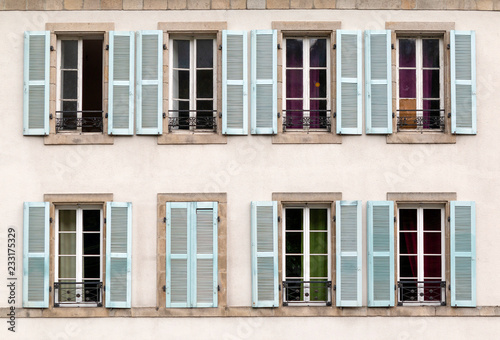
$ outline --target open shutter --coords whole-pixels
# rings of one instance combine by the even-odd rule
[[[217,256],[218,252],[217,245],[217,219],[218,215],[217,208],[217,202],[192,202],[193,207],[192,211],[195,216],[193,220],[195,223],[191,239],[193,244],[192,248],[195,256],[192,256],[193,262],[191,283],[193,287],[193,292],[192,296],[197,299],[192,303],[192,307],[217,307],[218,303],[218,262]]]
[[[162,134],[162,126],[163,112],[162,108],[163,100],[162,96],[163,88],[163,31],[158,30],[152,31],[141,31],[137,32],[137,85],[136,91],[137,121],[137,134],[146,134],[153,135]]]
[[[251,134],[277,134],[277,30],[253,30],[251,33]]]
[[[108,99],[108,134],[121,135],[133,135],[134,97],[134,32],[125,32],[109,31],[109,79],[108,86],[109,90]]]
[[[338,134],[362,134],[362,96],[361,41],[361,31],[357,31],[337,30],[337,37],[336,46],[337,52],[337,65],[336,69],[337,87],[337,106],[336,125]]]
[[[192,217],[189,210],[189,203],[183,202],[167,202],[166,205],[166,307],[190,307],[188,304],[191,298],[191,292],[189,288],[189,284],[192,280],[188,262],[189,258],[191,231],[189,227]]]
[[[361,201],[336,201],[336,305],[339,307],[352,307],[361,306],[362,290],[362,274],[361,269],[362,265],[361,248],[362,243],[361,222]]]
[[[29,31],[24,33],[24,71],[23,116],[23,135],[49,135],[49,97],[50,65],[50,31]]]
[[[365,31],[365,100],[366,122],[366,133],[371,134],[388,134],[392,133],[392,91],[391,58],[391,30],[382,30],[380,31]]]
[[[131,308],[131,243],[132,203],[107,202],[106,221],[106,261],[105,306],[108,308]]]
[[[475,31],[457,31],[451,30],[450,35],[451,59],[451,132],[457,134],[477,134],[476,121],[476,64],[475,35]]]
[[[367,201],[367,229],[368,279],[368,307],[381,307],[394,306],[395,301],[394,294],[394,288],[395,282],[394,275],[394,201]]]
[[[222,125],[222,133],[230,135],[246,135],[248,132],[248,97],[247,52],[247,31],[233,31],[223,30],[222,35]]]
[[[271,201],[269,202],[251,202],[251,245],[252,267],[252,307],[279,307],[278,284],[278,237],[277,214],[277,201]]]
[[[23,248],[23,298],[22,303],[24,308],[49,308],[49,206],[49,202],[24,202],[24,209]]]
[[[457,307],[476,307],[476,246],[475,223],[476,219],[475,202],[450,201],[450,232],[451,278],[451,305]]]

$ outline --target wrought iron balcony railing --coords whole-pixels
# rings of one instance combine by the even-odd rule
[[[308,131],[311,129],[325,130],[329,132],[331,131],[331,123],[330,110],[283,110],[283,120],[282,118],[283,131],[284,133],[287,129],[294,130],[303,130]],[[304,112],[309,112],[309,117],[304,117]]]
[[[83,132],[103,132],[103,111],[93,110],[88,110],[84,111],[56,111],[56,132],[67,131],[73,131],[77,130]]]
[[[85,305],[101,307],[102,305],[102,282],[96,281],[88,281],[84,282],[54,282],[54,306],[57,307],[67,305]]]
[[[430,109],[426,110],[398,110],[397,125],[397,131],[416,130],[420,131],[427,130],[444,131],[445,127],[444,118],[444,110],[436,109]]]
[[[169,110],[169,131],[176,130],[211,130],[215,132],[217,131],[217,123],[216,110]],[[195,117],[190,116],[191,113],[196,113]],[[177,117],[173,117],[174,113]]]
[[[283,301],[283,305],[286,306],[291,303],[294,304],[323,303],[328,306],[331,306],[332,302],[332,281],[310,281],[288,280],[282,282]]]
[[[435,304],[446,305],[446,281],[432,281],[434,280],[421,281],[403,280],[398,282],[398,305],[409,304]]]

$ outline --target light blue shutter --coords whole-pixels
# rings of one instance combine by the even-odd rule
[[[361,306],[362,290],[362,252],[361,248],[362,244],[361,221],[361,201],[337,201],[336,204],[336,306],[341,307],[354,307]]]
[[[394,201],[367,201],[367,229],[368,275],[367,279],[368,283],[368,307],[381,307],[394,306],[395,299],[394,296],[394,287],[395,283],[394,272]]]
[[[251,33],[251,134],[277,134],[277,30],[253,30]]]
[[[336,51],[337,55],[336,77],[337,81],[337,109],[336,122],[338,134],[362,134],[362,82],[361,53],[362,49],[361,42],[361,31],[356,31],[338,30],[337,33]]]
[[[131,308],[131,245],[132,221],[132,203],[107,202],[106,221],[106,259],[105,306],[108,308]]]
[[[136,90],[137,122],[137,134],[146,134],[153,135],[162,134],[162,126],[163,112],[162,108],[163,100],[162,94],[163,90],[163,31],[158,30],[152,31],[141,31],[137,32],[137,86]]]
[[[108,108],[108,134],[121,135],[133,135],[134,97],[134,32],[125,32],[109,31],[109,55]]]
[[[189,255],[190,251],[191,229],[190,227],[192,218],[190,211],[189,203],[183,202],[167,202],[166,205],[166,307],[191,307],[187,304],[191,301],[191,292],[190,283],[192,281],[189,263],[190,259]]]
[[[255,201],[251,203],[251,245],[252,267],[252,307],[279,307],[279,299],[278,292],[279,288],[278,277],[278,236],[277,213],[277,201],[263,202],[257,202]]]
[[[23,248],[23,292],[22,303],[24,308],[49,308],[49,202],[24,202],[24,208]]]
[[[392,86],[391,63],[391,30],[381,30],[379,31],[365,31],[365,100],[366,122],[366,134],[388,134],[392,133]]]
[[[191,237],[193,254],[192,259],[192,278],[193,296],[196,300],[192,301],[192,307],[217,307],[218,303],[218,255],[217,240],[218,236],[217,227],[218,209],[217,202],[192,202],[192,212],[194,215],[192,229]]]
[[[247,42],[247,31],[232,31],[222,30],[222,133],[230,135],[246,135],[248,132],[248,99]]]
[[[475,231],[476,215],[475,202],[450,201],[450,239],[451,273],[451,306],[472,307],[476,307],[476,236]]]
[[[475,31],[456,31],[452,30],[450,33],[451,59],[451,132],[457,134],[477,134],[476,121],[476,61],[475,38]]]
[[[50,54],[50,31],[30,31],[24,33],[24,77],[23,110],[23,135],[49,135],[49,108]]]

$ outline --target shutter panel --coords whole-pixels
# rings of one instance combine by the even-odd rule
[[[456,31],[452,30],[450,33],[451,59],[451,132],[457,134],[477,134],[476,121],[476,62],[475,39],[475,31]]]
[[[476,244],[475,223],[476,219],[475,202],[450,201],[450,229],[451,281],[451,305],[457,307],[476,307]]]
[[[49,202],[24,202],[24,208],[23,247],[23,298],[22,303],[24,308],[49,308]]]
[[[394,306],[394,287],[395,283],[394,272],[394,201],[367,201],[367,227],[368,267],[368,307],[381,307]]]
[[[192,275],[193,279],[191,283],[194,287],[192,296],[197,299],[192,303],[193,307],[217,307],[218,303],[218,273],[217,256],[218,254],[217,241],[218,234],[217,229],[217,219],[218,215],[217,202],[192,202],[195,225],[192,232],[193,251],[194,267],[192,271]]]
[[[23,135],[49,135],[49,104],[50,72],[50,31],[30,31],[24,33],[24,70],[23,117]]]
[[[252,307],[279,307],[278,284],[278,236],[277,213],[277,201],[269,202],[251,202],[251,240],[252,262]]]
[[[121,135],[133,135],[134,97],[134,32],[125,32],[109,31],[109,77],[108,86],[109,90],[108,99],[108,134]]]
[[[223,30],[222,33],[222,122],[222,133],[230,135],[246,135],[248,132],[248,90],[247,67],[247,31],[231,31]]]
[[[383,30],[381,31],[365,31],[365,100],[366,122],[366,133],[371,134],[388,134],[392,133],[392,86],[391,63],[391,30]]]
[[[362,277],[361,268],[362,264],[361,251],[362,238],[361,229],[361,201],[337,201],[336,204],[336,298],[336,305],[339,307],[361,306],[362,288]]]
[[[163,31],[158,30],[152,31],[141,31],[137,32],[137,86],[136,90],[137,116],[137,134],[146,134],[153,135],[162,134],[162,127],[163,111],[162,107],[163,101],[162,95],[163,87]]]
[[[337,49],[337,65],[336,69],[337,85],[337,111],[336,122],[338,134],[362,134],[362,80],[361,57],[361,31],[357,31],[337,30]]]
[[[131,261],[132,203],[107,202],[106,221],[106,277],[105,306],[108,308],[131,308]]]
[[[251,134],[277,134],[277,30],[253,30],[251,33]]]

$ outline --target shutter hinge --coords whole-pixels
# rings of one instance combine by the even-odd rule
[[[109,44],[106,45],[106,50],[109,50]]]
[[[106,113],[105,116],[106,120],[108,117],[108,113]]]
[[[54,51],[55,50],[53,46],[51,44],[50,49],[50,51]]]
[[[336,44],[333,44],[333,48],[335,51],[336,48]]]
[[[333,118],[336,118],[336,112],[333,113]]]
[[[448,118],[451,118],[451,112],[448,113]]]
[[[337,284],[333,285],[333,290],[336,291],[336,285]]]
[[[449,284],[448,289],[449,290],[451,290],[451,284]]]
[[[222,44],[217,47],[219,48],[217,49],[222,50]]]
[[[217,216],[217,222],[219,222],[220,224],[221,218],[220,220],[220,216]]]
[[[397,220],[396,216],[395,218],[394,216],[394,222],[398,221]]]
[[[53,223],[53,219],[51,216],[49,219],[49,223],[52,224]]]
[[[51,119],[52,121],[53,117],[52,113],[50,114],[49,115],[49,119]]]
[[[163,223],[166,223],[166,217],[163,218]]]
[[[391,44],[391,49],[394,50],[395,48],[394,44]]]
[[[49,292],[52,292],[52,288],[53,287],[49,286]]]
[[[165,285],[163,286],[162,287],[163,292],[166,292],[166,286]]]
[[[336,216],[334,214],[333,218],[333,222],[336,222]]]
[[[106,224],[106,218],[104,218],[104,224]]]
[[[280,50],[281,48],[280,44],[277,44],[277,49]]]
[[[397,285],[394,285],[394,289],[396,292],[397,289]]]
[[[163,119],[167,118],[166,117],[166,113],[164,111],[162,117],[163,115]]]
[[[163,44],[163,50],[167,50],[167,45],[165,44]]]
[[[278,222],[281,222],[281,218],[279,215],[277,218]]]
[[[217,291],[220,292],[220,285],[217,285]]]
[[[447,44],[447,48],[449,51],[450,48],[450,44]]]
[[[281,114],[280,112],[277,112],[277,117],[280,118]]]
[[[219,118],[222,118],[222,112],[219,112]]]
[[[395,113],[393,111],[392,115],[392,118],[395,118]]]
[[[449,215],[447,219],[449,223],[451,220],[450,216]]]

